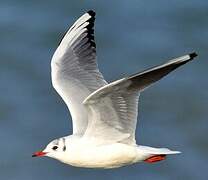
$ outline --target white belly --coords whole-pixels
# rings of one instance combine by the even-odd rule
[[[113,144],[96,146],[74,146],[69,147],[68,152],[67,150],[63,157],[64,158],[58,159],[67,164],[68,164],[79,167],[96,168],[113,168],[122,166],[134,163],[138,161],[138,157],[137,148],[134,146],[118,143]]]

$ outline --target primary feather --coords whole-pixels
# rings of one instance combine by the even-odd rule
[[[97,66],[96,59],[96,49],[94,39],[94,32],[93,28],[95,19],[95,14],[93,11],[89,11],[89,12],[80,17],[68,31],[62,40],[56,51],[53,56],[51,63],[52,73],[52,83],[54,87],[59,94],[63,99],[67,105],[72,117],[73,125],[73,134],[77,134],[81,135],[85,132],[88,122],[88,117],[86,109],[82,103],[84,99],[94,91],[103,86],[107,84],[102,75],[99,71]]]

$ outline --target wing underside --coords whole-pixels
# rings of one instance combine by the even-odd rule
[[[53,56],[51,63],[52,75],[52,83],[54,87],[59,94],[67,105],[71,114],[73,123],[73,134],[83,134],[87,126],[88,121],[88,117],[86,109],[82,103],[85,98],[94,91],[103,86],[107,84],[102,75],[99,71],[97,66],[96,59],[96,48],[94,38],[94,29],[95,14],[93,11],[89,11],[79,18],[72,26],[65,35]]]
[[[101,142],[106,143],[110,141],[118,141],[126,143],[135,144],[135,133],[137,121],[138,101],[139,93],[149,86],[154,83],[180,66],[188,62],[193,59],[196,55],[195,53],[191,53],[191,54],[180,57],[167,62],[163,64],[149,69],[131,76],[111,83],[102,87],[94,92],[85,99],[84,103],[88,110],[89,121],[87,129],[84,136],[89,137],[96,137],[100,143]]]

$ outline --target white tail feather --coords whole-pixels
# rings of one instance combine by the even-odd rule
[[[155,155],[160,154],[166,154],[164,155],[173,154],[178,154],[182,152],[178,151],[173,151],[167,148],[156,148],[145,146],[138,146],[138,151],[143,151],[143,153],[151,154]]]

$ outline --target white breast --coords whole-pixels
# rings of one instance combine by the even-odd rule
[[[113,168],[123,166],[129,164],[135,163],[137,161],[137,157],[138,155],[136,146],[132,146],[119,143],[115,143],[115,144],[104,145],[96,146],[92,146],[80,145],[75,145],[70,147],[63,156],[63,157],[59,159],[61,161],[67,164],[68,164],[79,167],[96,168]]]

